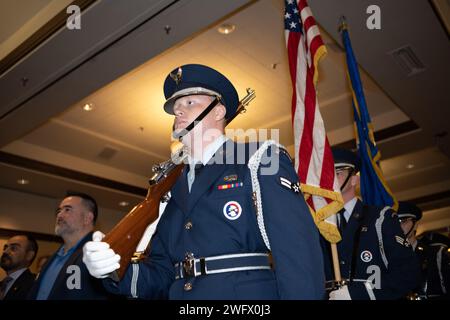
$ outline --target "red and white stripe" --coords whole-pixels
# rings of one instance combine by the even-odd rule
[[[293,128],[295,141],[295,166],[301,183],[333,191],[339,192],[339,188],[335,177],[334,164],[323,121],[320,112],[316,95],[316,87],[317,71],[313,61],[320,47],[324,46],[318,27],[307,4],[306,0],[299,0],[298,5],[301,22],[303,26],[303,33],[285,31],[291,77],[293,86],[292,113]],[[313,196],[309,203],[315,211],[331,201],[318,196]]]

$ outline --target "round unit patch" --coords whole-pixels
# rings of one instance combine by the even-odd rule
[[[230,201],[226,203],[223,208],[223,213],[226,218],[230,220],[235,220],[239,218],[242,212],[242,209],[239,203],[235,201]]]
[[[371,252],[367,250],[366,250],[362,252],[360,256],[362,261],[367,263],[371,261],[373,257]]]

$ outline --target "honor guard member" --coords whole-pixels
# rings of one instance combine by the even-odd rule
[[[390,207],[381,208],[364,205],[356,196],[356,190],[359,185],[359,180],[360,161],[356,154],[348,150],[337,148],[332,148],[337,176],[345,204],[343,209],[338,214],[338,225],[343,239],[337,244],[341,274],[346,283],[338,289],[329,292],[329,300],[352,300],[398,299],[405,296],[416,287],[418,276],[419,266],[415,256],[404,236],[398,220]],[[329,243],[322,242],[325,257],[326,275],[329,281],[333,279],[331,254]]]
[[[321,299],[324,294],[323,263],[318,232],[308,208],[299,189],[298,179],[290,158],[284,149],[269,140],[259,145],[235,143],[224,136],[225,124],[235,115],[238,105],[238,94],[231,82],[219,72],[204,65],[190,64],[175,69],[167,77],[164,84],[165,103],[164,111],[175,116],[174,135],[182,135],[182,141],[188,150],[188,164],[171,190],[171,197],[157,227],[151,243],[149,257],[143,262],[129,268],[120,283],[106,278],[103,283],[109,291],[113,293],[148,299],[168,298],[173,299]],[[84,260],[91,274],[102,279],[119,267],[117,255],[103,242],[93,241],[86,244]]]
[[[418,241],[416,235],[418,225],[418,221],[422,218],[422,210],[412,203],[404,201],[400,201],[399,206],[397,212],[397,216],[399,220],[402,229],[404,233],[405,237],[411,246],[412,250],[416,252],[420,250],[417,245],[418,245]]]
[[[418,286],[410,293],[405,297],[410,300],[422,299],[419,297],[423,296],[423,285],[425,282],[425,277],[426,259],[425,255],[424,246],[419,244],[416,232],[417,232],[418,222],[422,217],[422,210],[414,204],[410,202],[403,201],[399,201],[399,204],[397,212],[397,216],[406,239],[411,247],[411,248],[416,254],[416,258],[421,268],[421,272],[419,275]]]
[[[450,254],[449,250],[450,246],[450,239],[444,235],[436,232],[427,232],[420,238],[418,247],[422,248],[420,254],[422,265],[422,281],[418,295],[420,299],[437,300],[450,300]]]

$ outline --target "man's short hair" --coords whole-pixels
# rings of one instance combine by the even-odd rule
[[[95,199],[89,195],[84,193],[76,192],[69,191],[68,193],[67,191],[66,197],[71,197],[75,196],[81,198],[83,203],[93,214],[93,224],[95,224],[98,216],[98,207]]]

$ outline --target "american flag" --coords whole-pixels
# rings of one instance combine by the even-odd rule
[[[291,110],[295,143],[295,166],[306,198],[318,227],[323,236],[330,242],[335,243],[341,239],[336,226],[336,218],[335,213],[342,207],[343,202],[335,174],[333,157],[328,141],[323,121],[320,112],[316,95],[316,87],[318,75],[317,65],[320,59],[327,52],[321,37],[318,27],[306,0],[285,0],[285,32],[291,78],[293,87],[292,108]]]

